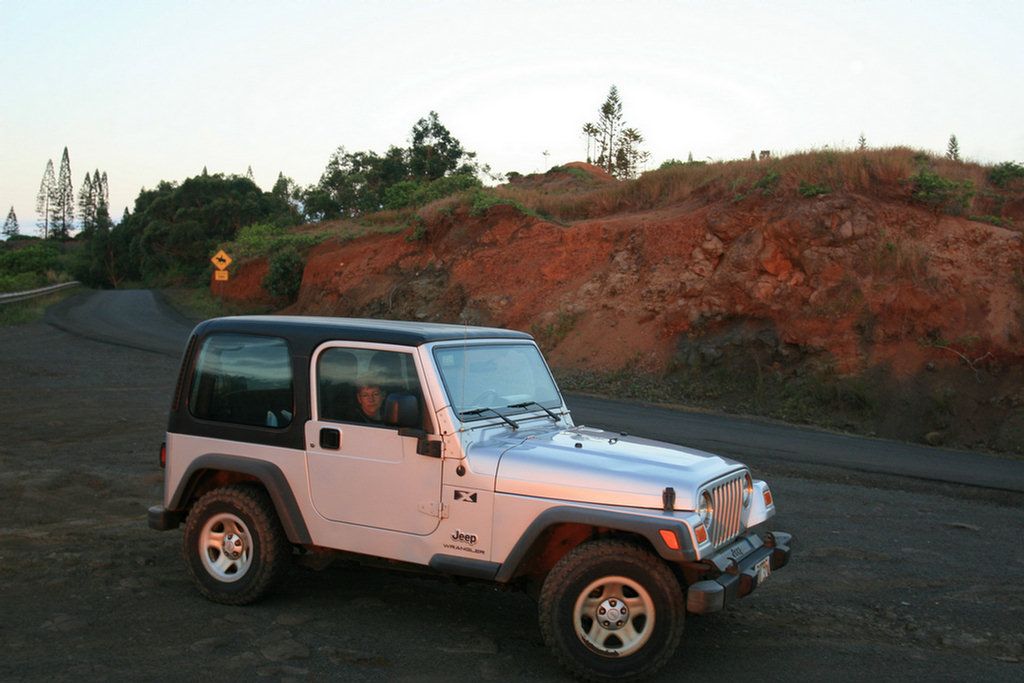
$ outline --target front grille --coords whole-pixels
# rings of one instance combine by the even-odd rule
[[[741,531],[741,519],[744,473],[740,474],[734,477],[714,483],[706,490],[711,496],[713,504],[713,517],[708,529],[710,542],[717,548],[737,537]]]

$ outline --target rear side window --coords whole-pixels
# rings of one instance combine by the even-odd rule
[[[294,414],[294,395],[289,348],[282,338],[255,335],[233,334],[213,334],[204,341],[198,355],[189,392],[189,411],[198,418],[243,425],[282,428],[289,426]]]

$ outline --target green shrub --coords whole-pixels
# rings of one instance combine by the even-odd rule
[[[753,188],[762,190],[762,193],[766,196],[772,195],[775,189],[778,184],[781,176],[776,169],[768,169],[758,181],[754,183]]]
[[[383,196],[383,205],[385,209],[394,210],[405,208],[422,206],[434,201],[462,192],[469,189],[481,187],[481,183],[475,175],[467,174],[457,174],[446,176],[429,182],[417,181],[400,181],[386,189]]]
[[[973,221],[986,223],[1000,227],[1014,228],[1014,224],[1013,220],[1009,218],[1004,218],[992,215],[973,216],[968,217]]]
[[[939,175],[921,168],[917,174],[910,179],[913,186],[912,195],[914,199],[934,208],[952,213],[958,213],[967,208],[975,193],[973,182],[969,179],[960,183],[950,180]]]
[[[829,186],[824,184],[808,183],[804,181],[800,181],[799,186],[799,194],[805,198],[811,198],[825,194],[829,194],[833,191]]]
[[[273,297],[286,300],[290,302],[294,301],[297,297],[300,287],[305,264],[303,257],[294,246],[286,246],[271,257],[267,273],[261,281],[261,287]]]
[[[240,229],[234,238],[232,251],[235,258],[253,257],[267,254],[271,251],[271,247],[283,237],[287,235],[287,230],[268,223],[258,223],[246,226]]]
[[[54,244],[46,242],[39,242],[14,250],[0,252],[0,273],[12,275],[22,273],[44,273],[49,270],[59,270],[62,253],[60,247]]]
[[[47,279],[44,275],[33,272],[23,272],[14,274],[0,274],[0,292],[16,292],[34,289],[47,285]]]
[[[1024,166],[1011,161],[1007,161],[997,165],[990,170],[986,175],[986,180],[991,184],[1002,189],[1006,189],[1013,181],[1024,178]]]
[[[240,259],[270,256],[274,253],[289,246],[298,249],[303,249],[314,245],[325,239],[325,235],[295,234],[285,227],[268,223],[256,223],[241,228],[231,242],[222,243],[220,247],[234,259]]]
[[[406,236],[406,241],[411,242],[418,241],[425,238],[429,232],[425,222],[421,216],[414,216],[413,220],[409,224],[414,227],[412,234]]]

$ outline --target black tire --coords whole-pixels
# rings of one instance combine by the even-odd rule
[[[590,681],[623,683],[652,675],[669,661],[678,646],[684,626],[685,608],[682,588],[674,575],[659,557],[631,542],[615,539],[604,539],[581,544],[558,562],[545,579],[539,602],[540,627],[546,643],[561,663],[575,676]]]
[[[248,485],[235,485],[212,490],[200,498],[189,514],[184,531],[183,551],[187,568],[201,593],[210,600],[224,604],[241,605],[253,602],[261,598],[281,580],[289,568],[292,551],[269,496],[260,488]]]

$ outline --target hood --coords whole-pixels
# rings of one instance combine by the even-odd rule
[[[744,467],[735,461],[701,451],[671,444],[583,427],[529,437],[502,453],[498,467],[496,490],[502,493],[597,504],[659,509],[663,506],[662,493],[666,487],[675,488],[677,509],[695,509],[695,493],[702,484]]]

